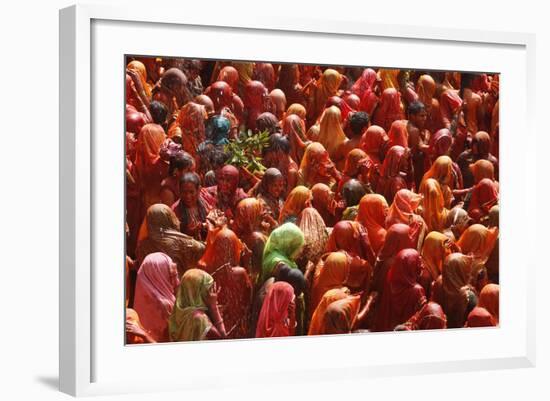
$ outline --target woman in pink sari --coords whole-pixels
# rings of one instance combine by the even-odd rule
[[[401,94],[395,88],[387,88],[382,94],[380,102],[374,111],[372,117],[373,124],[380,126],[387,131],[390,129],[392,123],[397,120],[402,120],[405,118],[404,109],[401,100]]]
[[[278,281],[273,284],[268,291],[263,303],[258,320],[256,330],[256,338],[294,336],[296,326],[295,307],[295,295],[293,287],[285,281]]]
[[[393,202],[396,193],[402,189],[414,189],[414,177],[412,173],[410,151],[406,148],[397,145],[390,148],[387,153],[380,171],[380,177],[377,184],[377,192],[383,195],[389,203]]]
[[[377,81],[377,77],[376,73],[373,69],[365,68],[361,76],[354,84],[351,89],[351,92],[357,95],[360,99],[358,110],[367,112],[370,116],[374,110],[378,102],[378,97],[375,93],[375,85]]]
[[[389,209],[386,221],[386,227],[388,228],[394,224],[400,223],[408,225],[411,230],[411,236],[413,239],[414,248],[420,250],[428,229],[424,220],[416,211],[419,206],[422,199],[422,196],[407,189],[401,189],[395,194],[394,199]]]
[[[363,135],[361,141],[361,147],[367,154],[371,159],[375,165],[380,165],[385,155],[387,148],[387,144],[389,140],[385,130],[381,127],[376,125],[371,125]]]
[[[359,204],[358,214],[356,218],[356,221],[363,225],[367,230],[370,242],[374,252],[378,254],[384,243],[386,235],[385,222],[388,211],[388,205],[384,197],[378,194],[366,194],[361,200]]]
[[[176,265],[168,255],[158,252],[147,255],[143,261],[138,271],[135,294],[134,307],[140,318],[141,323],[143,327],[156,342],[164,342],[169,341],[168,332],[168,321],[176,299],[175,292],[180,283],[178,277]]]

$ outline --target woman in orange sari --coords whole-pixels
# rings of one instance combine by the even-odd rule
[[[440,232],[432,231],[426,237],[421,252],[424,264],[424,268],[421,275],[420,282],[425,290],[426,294],[430,295],[432,283],[441,275],[445,258],[453,252],[458,252],[459,250],[454,242]]]
[[[388,228],[394,224],[400,223],[408,225],[411,230],[411,235],[415,249],[420,250],[427,232],[427,226],[424,220],[416,211],[420,204],[422,199],[422,196],[407,189],[401,189],[395,194],[394,199],[389,209],[385,224],[387,228]]]
[[[318,183],[311,188],[312,198],[311,205],[319,212],[327,227],[333,227],[334,225],[340,218],[337,208],[338,205],[335,199],[335,194],[326,184]]]
[[[290,157],[297,163],[301,163],[308,141],[305,135],[305,121],[296,114],[290,114],[283,118],[282,127],[282,134],[288,138],[290,143]]]
[[[356,221],[363,225],[367,230],[372,248],[376,255],[380,251],[384,243],[386,234],[385,223],[388,211],[388,205],[384,197],[378,194],[366,194],[361,200],[359,204],[358,214],[356,218]]]
[[[287,197],[280,214],[279,219],[279,223],[282,224],[286,222],[289,218],[293,218],[298,219],[302,211],[306,208],[311,206],[311,202],[312,196],[311,191],[307,187],[301,186],[296,186],[290,193]]]
[[[496,240],[497,240],[499,231],[497,227],[488,228],[480,224],[473,224],[466,229],[458,241],[457,244],[464,254],[472,254],[478,263],[484,264],[490,256],[494,248]]]
[[[271,286],[263,302],[256,328],[256,338],[294,336],[296,326],[295,307],[295,295],[293,287],[288,283],[284,281],[278,281]]]
[[[306,93],[308,98],[307,105],[307,125],[309,126],[313,125],[324,110],[327,100],[332,96],[337,95],[338,90],[342,81],[343,77],[338,71],[328,68],[323,73],[320,79],[307,88]]]
[[[362,149],[355,148],[348,153],[345,159],[345,163],[342,172],[342,178],[338,184],[338,192],[341,193],[342,189],[347,182],[352,179],[358,179],[366,188],[370,188],[369,173],[373,166],[373,164],[369,157]]]
[[[444,201],[444,206],[449,209],[454,200],[453,193],[453,189],[461,189],[454,187],[455,180],[453,172],[453,163],[451,158],[447,156],[439,156],[435,161],[430,168],[424,175],[422,179],[421,186],[426,179],[433,178],[438,182],[443,193]]]
[[[136,146],[136,155],[135,168],[136,178],[140,189],[141,197],[142,211],[141,216],[144,216],[148,207],[156,203],[160,203],[160,191],[162,180],[168,175],[168,164],[160,158],[160,150],[162,145],[166,138],[163,128],[159,125],[155,124],[147,124],[141,129]]]
[[[315,142],[311,142],[306,149],[298,173],[298,180],[297,184],[305,186],[309,188],[318,183],[323,183],[332,188],[341,178],[341,174],[336,168],[329,156],[329,154],[322,144]]]
[[[311,321],[309,326],[308,335],[317,335],[324,334],[325,328],[325,320],[327,308],[334,302],[339,300],[344,299],[350,296],[350,292],[348,288],[344,287],[335,288],[326,292],[323,296],[319,304],[315,310],[312,315]]]
[[[350,275],[351,263],[351,258],[344,252],[339,251],[337,252],[332,252],[324,255],[317,265],[313,280],[309,309],[311,313],[316,309],[325,293],[332,289],[346,286],[348,280]]]
[[[418,312],[405,323],[401,326],[406,330],[428,330],[447,329],[447,318],[442,308],[439,304],[430,301],[423,306]]]
[[[306,101],[302,89],[300,82],[300,75],[299,66],[296,64],[283,64],[280,69],[276,87],[280,89],[285,93],[287,101],[290,105],[295,103],[305,105]]]
[[[395,261],[388,273],[384,286],[384,290],[380,299],[376,312],[373,326],[370,331],[388,331],[393,330],[397,325],[405,323],[408,320],[426,304],[427,300],[422,286],[417,282],[417,278],[422,268],[422,261],[418,252],[413,249],[404,249],[397,254]]]
[[[157,342],[166,342],[169,340],[168,333],[168,320],[176,300],[175,292],[180,284],[176,265],[169,256],[160,252],[156,252],[148,255],[143,261],[138,271],[136,284],[134,308],[140,317],[141,324],[151,337]]]
[[[445,201],[444,196],[438,181],[432,178],[427,178],[422,184],[419,193],[423,196],[421,204],[422,208],[422,215],[428,227],[428,231],[438,231],[442,232],[444,230],[447,217],[449,211],[445,206]]]
[[[193,102],[189,102],[182,107],[179,112],[176,121],[168,130],[168,137],[173,138],[179,138],[179,141],[182,145],[182,149],[196,158],[198,145],[206,139],[205,134],[205,123],[208,118],[208,115],[204,106]]]
[[[452,253],[447,256],[443,264],[442,275],[438,278],[434,284],[431,299],[442,306],[447,318],[447,323],[449,328],[459,328],[464,326],[468,315],[471,310],[476,298],[474,290],[470,285],[470,278],[473,258],[461,253]]]
[[[443,128],[444,126],[441,117],[439,107],[439,101],[435,98],[436,84],[434,80],[430,75],[424,74],[418,78],[416,89],[420,102],[424,104],[427,115],[426,128],[433,133]]]
[[[354,296],[349,296],[343,299],[332,302],[327,308],[325,314],[320,334],[350,334],[354,328],[360,307],[361,301],[359,294]]]
[[[339,147],[345,142],[347,138],[342,128],[342,115],[340,109],[335,106],[329,106],[323,113],[320,122],[320,129],[318,137],[315,140],[323,145],[328,152],[331,158],[334,158]]]
[[[376,260],[376,256],[370,244],[368,233],[364,227],[359,223],[355,221],[339,221],[333,228],[329,237],[326,249],[327,252],[345,251],[353,257],[358,257],[367,261],[372,267]]]
[[[372,117],[373,124],[377,125],[383,128],[387,131],[389,130],[393,122],[397,120],[402,120],[405,118],[404,109],[401,100],[401,94],[395,88],[389,88],[384,90],[381,96],[380,102],[374,111]]]
[[[226,66],[221,69],[219,73],[216,81],[223,81],[227,83],[231,87],[234,92],[238,90],[239,75],[238,71],[232,66]]]
[[[406,148],[408,147],[409,137],[407,128],[408,120],[396,120],[391,123],[390,128],[388,134],[388,138],[389,140],[387,145],[389,149],[394,146],[400,146]]]
[[[498,327],[499,321],[499,288],[500,288],[498,284],[488,284],[483,287],[480,293],[479,297],[478,306],[486,309],[490,313],[496,324]]]
[[[377,184],[377,192],[383,195],[389,203],[393,202],[396,193],[402,189],[414,189],[414,178],[412,168],[412,162],[410,150],[401,146],[396,145],[390,148],[387,153],[380,170],[380,177]]]
[[[456,161],[461,170],[464,182],[464,188],[471,188],[475,183],[475,179],[469,165],[473,164],[479,160],[486,160],[493,164],[495,177],[498,181],[498,159],[490,153],[491,147],[491,137],[487,132],[479,131],[473,136],[471,144],[471,149],[466,150],[457,157]]]
[[[260,63],[255,63],[252,78],[254,80],[260,81],[266,87],[269,92],[273,90],[275,85],[276,76],[274,68],[272,64],[259,62]]]

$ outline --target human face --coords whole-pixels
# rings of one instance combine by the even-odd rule
[[[225,195],[230,195],[235,191],[237,184],[234,179],[234,178],[229,176],[225,174],[220,174],[220,175],[218,179],[217,184],[219,192]]]
[[[282,177],[278,177],[280,178],[277,178],[269,185],[268,190],[269,195],[273,197],[274,198],[279,198],[281,195],[284,189],[284,180]]]
[[[191,182],[184,182],[180,187],[180,198],[184,205],[189,208],[195,207],[198,201],[198,196],[199,192],[197,187]]]
[[[427,117],[427,112],[424,110],[420,111],[420,112],[413,116],[413,123],[420,129],[424,129],[426,125]]]

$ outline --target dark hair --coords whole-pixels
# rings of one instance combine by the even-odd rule
[[[263,151],[263,155],[264,155],[270,152],[275,152],[280,151],[286,154],[290,154],[290,143],[286,136],[276,133],[269,136],[269,145]]]
[[[355,179],[350,179],[343,185],[342,192],[342,197],[346,203],[346,207],[350,207],[358,205],[361,199],[367,192],[361,182]]]
[[[303,274],[299,269],[291,268],[286,264],[282,264],[278,269],[276,274],[275,281],[284,281],[290,284],[293,288],[296,296],[299,296],[306,288],[306,282],[305,278]]]
[[[357,136],[362,134],[364,128],[368,126],[369,121],[369,117],[367,113],[363,111],[359,111],[352,114],[349,120],[349,125],[353,134]]]
[[[425,106],[422,102],[418,101],[414,101],[409,105],[407,110],[409,115],[416,115],[423,111],[425,111]]]
[[[170,158],[169,167],[169,171],[168,173],[170,177],[173,174],[175,170],[184,169],[190,168],[194,163],[194,158],[188,153],[184,151],[178,151],[175,155]]]
[[[163,103],[155,100],[150,103],[149,110],[154,123],[161,125],[165,124],[168,112],[167,106]]]
[[[464,93],[464,89],[471,88],[475,78],[477,74],[469,73],[461,73],[459,97],[463,97]]]
[[[197,173],[192,172],[188,172],[183,175],[180,179],[180,186],[186,183],[190,183],[194,184],[197,189],[200,187],[200,178]]]

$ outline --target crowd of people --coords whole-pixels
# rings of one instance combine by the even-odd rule
[[[437,71],[149,57],[128,57],[126,68],[126,300],[126,344],[219,339],[229,339],[495,326],[499,325],[499,191],[498,172],[499,118],[499,75]],[[267,138],[254,154],[231,146],[262,136]]]

